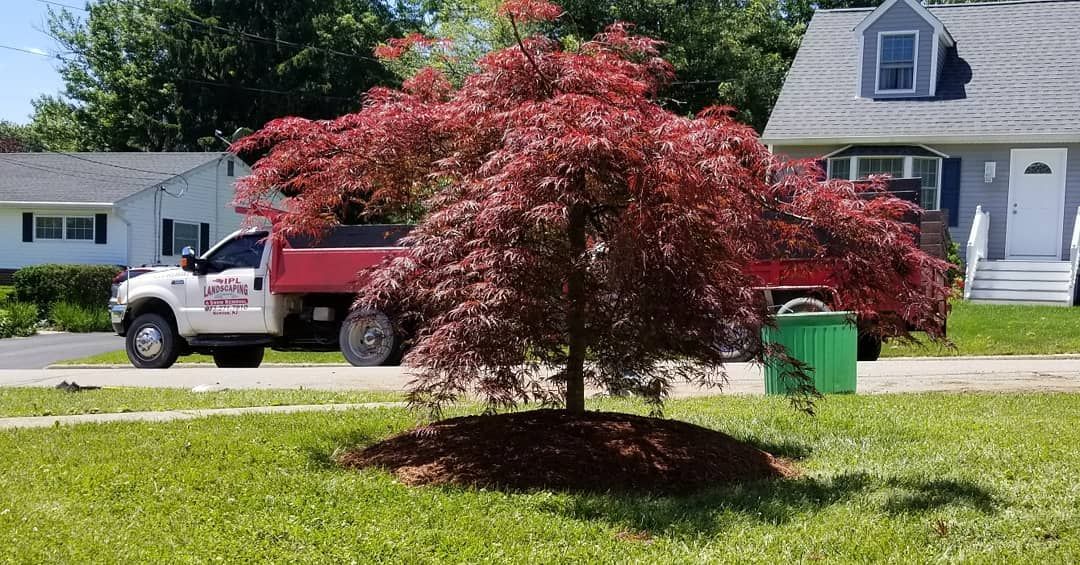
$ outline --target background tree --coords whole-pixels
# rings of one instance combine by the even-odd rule
[[[32,134],[28,126],[16,124],[6,120],[0,120],[0,153],[9,153],[33,151],[35,146]]]
[[[656,102],[657,94],[673,76],[671,64],[660,58],[657,41],[628,33],[626,25],[616,24],[572,51],[545,37],[533,36],[482,57],[458,90],[436,69],[424,69],[404,84],[404,90],[372,89],[362,110],[325,123],[288,117],[234,144],[239,152],[268,152],[240,187],[241,200],[259,202],[285,190],[292,194],[290,211],[280,224],[284,231],[318,234],[333,223],[341,206],[361,206],[372,215],[428,195],[428,212],[407,241],[407,253],[369,272],[355,307],[386,311],[416,334],[405,362],[421,369],[410,393],[412,401],[439,405],[473,389],[495,407],[526,399],[562,399],[570,412],[583,412],[585,385],[639,393],[659,403],[677,378],[712,385],[723,381],[721,347],[744,345],[748,335],[764,361],[785,359],[784,352],[756,341],[770,315],[747,268],[755,259],[793,252],[836,261],[840,297],[848,307],[864,311],[885,293],[909,305],[903,315],[916,326],[937,327],[936,303],[909,276],[918,269],[934,278],[949,266],[917,249],[912,226],[900,221],[916,207],[886,194],[869,201],[860,198],[850,181],[818,182],[812,163],[782,161],[759,143],[753,129],[735,122],[726,108],[710,108],[692,119],[670,112]],[[539,0],[514,0],[499,9],[512,25],[554,20],[563,10]],[[902,324],[887,331],[906,336]]]
[[[285,115],[325,118],[358,108],[358,93],[394,78],[370,53],[377,42],[404,32],[413,22],[415,12],[407,6],[373,0],[329,0],[311,3],[286,0],[103,0],[89,4],[85,14],[64,10],[51,12],[48,27],[65,53],[60,71],[66,85],[61,105],[44,105],[35,121],[56,123],[61,110],[67,109],[66,122],[77,124],[78,148],[112,150],[198,150],[224,146],[214,136],[215,129],[229,134],[241,127],[257,128],[273,118]]]

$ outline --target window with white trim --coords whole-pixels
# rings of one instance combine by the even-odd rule
[[[913,92],[915,88],[915,77],[916,55],[918,32],[881,32],[878,38],[878,55],[877,82],[876,91],[881,92]]]
[[[894,178],[921,178],[922,189],[920,203],[924,209],[935,210],[940,208],[940,184],[942,159],[938,157],[888,156],[846,156],[828,158],[828,175],[830,179],[857,180],[864,180],[871,175],[887,174]]]
[[[63,240],[64,221],[64,217],[48,216],[39,216],[35,215],[35,240]]]
[[[189,246],[198,253],[199,245],[199,225],[197,224],[174,221],[173,226],[173,246],[174,254],[179,255],[181,251],[184,247]]]
[[[91,216],[54,216],[34,215],[35,226],[34,235],[34,240],[55,240],[94,241],[95,237],[95,218]]]
[[[858,157],[858,179],[865,179],[872,175],[881,175],[885,174],[889,175],[893,178],[904,178],[904,158],[900,157]]]

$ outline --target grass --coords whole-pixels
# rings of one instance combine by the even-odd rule
[[[340,352],[298,352],[292,351],[286,352],[266,350],[263,363],[310,364],[345,364],[346,361]],[[82,358],[62,361],[58,364],[124,365],[131,365],[123,349]],[[179,363],[213,363],[212,356],[195,354],[179,358]]]
[[[974,304],[958,301],[953,303],[953,309],[948,321],[948,336],[955,343],[956,349],[949,349],[936,344],[916,345],[895,345],[886,343],[881,354],[886,357],[913,356],[1004,355],[1080,353],[1080,311],[1073,308],[1046,306],[1029,306]]]
[[[401,400],[404,395],[394,392],[338,392],[303,390],[229,390],[201,393],[196,393],[183,389],[155,388],[108,388],[75,392],[70,392],[49,388],[27,387],[0,387],[0,417],[33,416],[52,416],[94,413],[106,413],[184,409],[242,407],[253,406],[376,402]]]
[[[940,395],[833,396],[822,402],[814,419],[792,411],[781,398],[727,397],[674,401],[667,405],[668,416],[719,429],[797,460],[805,475],[800,479],[715,488],[692,496],[644,496],[404,487],[381,471],[345,472],[331,463],[336,449],[370,443],[416,424],[415,415],[400,409],[203,419],[171,423],[121,424],[0,432],[0,478],[0,560],[27,562],[440,562],[758,562],[1075,562],[1080,556],[1080,451],[1080,395]],[[598,406],[643,412],[641,404],[608,400]]]
[[[8,285],[0,285],[0,306],[9,299],[7,298],[15,293],[14,286]]]

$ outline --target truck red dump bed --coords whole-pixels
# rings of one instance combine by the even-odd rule
[[[308,293],[353,293],[358,283],[357,275],[362,270],[380,263],[388,256],[400,253],[402,248],[396,243],[411,230],[412,225],[387,224],[383,225],[339,226],[321,238],[290,237],[284,242],[276,243],[271,256],[270,273],[270,289],[274,294]]]

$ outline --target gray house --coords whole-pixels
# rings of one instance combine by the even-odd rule
[[[1072,304],[1080,254],[1080,80],[1080,2],[1073,0],[1041,0],[923,6],[914,0],[888,0],[875,9],[820,10],[813,17],[762,138],[774,152],[794,158],[821,158],[830,178],[857,179],[880,173],[921,180],[923,207],[947,210],[951,231],[967,262],[966,298],[986,301]]]

